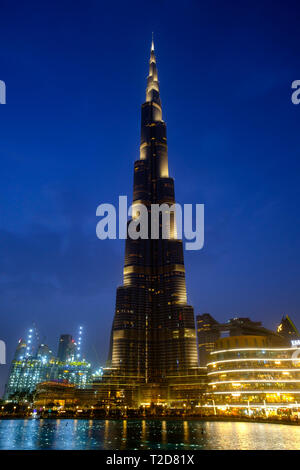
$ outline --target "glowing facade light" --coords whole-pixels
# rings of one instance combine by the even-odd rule
[[[210,382],[209,385],[229,384],[233,384],[233,386],[240,386],[241,383],[299,383],[300,381],[300,380],[296,379],[295,380],[291,379],[286,379],[288,380],[282,379],[251,379],[247,380],[239,380],[239,385],[237,385],[237,382],[232,380],[219,381],[215,382]]]
[[[274,394],[278,395],[295,394],[300,394],[300,390],[283,390],[279,392],[277,391],[279,390],[267,390],[269,391],[263,390],[249,390],[245,391],[239,391],[239,394],[254,394],[252,395],[261,394],[268,394],[266,395]],[[232,393],[232,390],[226,390],[228,391],[212,392],[216,395],[222,395],[227,394],[234,395],[234,393]]]
[[[235,352],[252,351],[262,351],[260,352],[269,351],[273,351],[277,352],[284,351],[293,351],[298,349],[300,348],[294,347],[290,348],[244,348],[238,348],[230,349],[216,350],[209,353],[212,355],[213,355],[221,353]]]
[[[286,403],[282,404],[278,404],[268,403],[267,405],[263,405],[254,403],[252,405],[252,402],[250,406],[252,410],[253,409],[264,409],[268,408],[269,409],[294,408],[299,409],[300,407],[298,403],[294,403],[290,404]],[[226,406],[220,405],[205,404],[204,407],[208,408],[212,408],[215,407],[219,409],[224,410],[227,408],[248,408],[248,405],[244,404],[227,404]]]
[[[32,343],[32,336],[33,330],[31,327],[28,331],[26,343],[26,348],[25,357],[27,358],[32,355],[33,351],[33,349],[31,345]]]
[[[82,337],[83,331],[83,327],[81,326],[79,326],[78,333],[78,339],[76,345],[76,358],[79,359],[82,357],[81,349]]]
[[[219,361],[217,355],[211,357],[215,360],[208,364],[209,369],[208,376],[212,376],[212,381],[208,385],[212,387],[211,392],[214,396],[221,396],[220,400],[227,405],[232,400],[237,397],[246,395],[250,401],[250,395],[257,395],[264,396],[266,400],[276,402],[281,397],[284,402],[295,401],[295,395],[300,395],[300,370],[292,352],[298,348],[240,348],[232,350],[213,351],[214,354],[222,353]],[[228,359],[222,359],[228,357],[233,356]],[[268,351],[273,351],[269,355]],[[288,366],[284,369],[285,364]]]
[[[292,357],[288,358],[281,358],[279,362],[278,358],[269,358],[261,357],[259,358],[247,358],[229,359],[216,361],[212,363],[208,363],[207,366],[211,366],[210,365],[214,366],[214,364],[226,363],[231,362],[247,362],[254,361],[258,362],[265,361],[274,361],[276,365],[277,364],[280,365],[281,361],[291,361],[295,362],[295,358]]]

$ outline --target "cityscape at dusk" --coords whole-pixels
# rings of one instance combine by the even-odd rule
[[[296,2],[188,2],[151,1],[151,9],[134,0],[128,3],[74,2],[56,2],[3,2],[1,37],[1,180],[0,256],[2,271],[0,286],[2,358],[0,368],[0,449],[31,450],[127,450],[298,449],[300,445],[300,332],[300,255],[298,206],[300,202],[298,176],[300,167],[298,86],[300,86],[298,50],[300,9]],[[281,438],[275,441],[272,425],[281,428]],[[132,209],[119,206],[125,195]],[[65,420],[67,429],[59,427],[60,420]]]

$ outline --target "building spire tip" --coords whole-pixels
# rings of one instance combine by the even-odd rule
[[[152,31],[152,38],[151,47],[151,51],[154,51],[154,36]]]

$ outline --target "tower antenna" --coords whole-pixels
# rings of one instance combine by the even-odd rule
[[[154,51],[154,34],[152,31],[152,38],[151,47],[151,51]]]

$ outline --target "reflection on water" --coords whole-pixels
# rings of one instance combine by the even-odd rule
[[[300,449],[300,426],[260,423],[216,422],[189,420],[97,420],[36,420],[0,420],[0,449],[106,449],[110,450],[141,449],[195,449]]]

